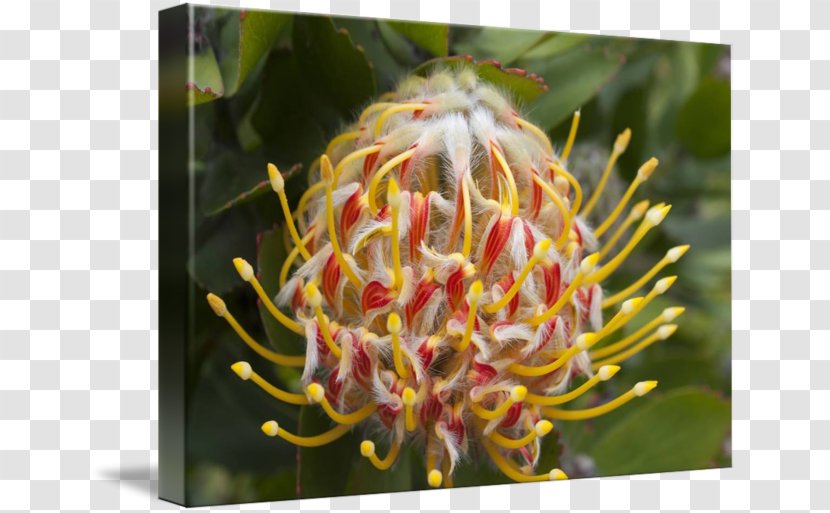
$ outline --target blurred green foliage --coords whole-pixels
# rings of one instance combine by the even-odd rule
[[[661,387],[647,397],[592,422],[560,422],[543,446],[544,469],[559,463],[572,477],[699,468],[729,464],[728,442],[730,415],[730,97],[728,48],[723,46],[499,29],[196,8],[198,18],[193,31],[192,80],[188,85],[188,100],[196,112],[197,249],[187,267],[198,287],[221,294],[242,324],[255,336],[285,352],[300,353],[304,343],[269,317],[235,272],[230,260],[238,255],[257,263],[267,292],[274,295],[280,266],[285,255],[281,214],[265,180],[265,162],[275,162],[286,175],[288,197],[294,203],[303,191],[307,169],[332,137],[374,96],[390,89],[403,75],[457,62],[466,53],[478,60],[480,76],[512,92],[523,111],[561,146],[566,137],[572,112],[581,108],[582,120],[576,146],[601,166],[617,133],[629,126],[635,135],[617,167],[623,186],[649,156],[660,158],[660,168],[637,195],[673,204],[671,215],[615,276],[610,288],[626,286],[657,262],[668,248],[688,242],[691,252],[666,271],[681,277],[672,289],[649,306],[640,318],[651,319],[667,306],[683,305],[687,312],[677,320],[681,328],[673,337],[630,360],[616,378],[582,400],[587,405],[604,401],[643,379],[660,379]],[[282,405],[236,377],[228,368],[232,362],[248,359],[265,378],[297,391],[298,371],[273,368],[255,356],[197,299],[195,313],[197,333],[188,350],[188,493],[193,504],[270,500],[317,496],[426,488],[421,456],[405,450],[395,472],[378,472],[359,456],[360,430],[323,449],[301,449],[264,437],[258,429],[263,419],[275,419],[289,431],[322,432],[319,410]],[[458,486],[508,482],[475,455],[459,469],[455,481]],[[576,170],[588,184],[602,168]],[[544,78],[545,89],[529,73]]]

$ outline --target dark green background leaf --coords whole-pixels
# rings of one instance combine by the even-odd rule
[[[403,21],[388,21],[387,24],[392,28],[410,40],[419,47],[438,57],[446,56],[448,52],[448,46],[449,28],[446,24],[432,23],[426,23]]]

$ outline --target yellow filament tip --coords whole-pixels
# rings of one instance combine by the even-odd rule
[[[633,390],[635,394],[639,397],[641,397],[647,394],[658,386],[658,381],[644,381],[636,384]]]
[[[363,440],[360,445],[360,451],[362,456],[368,458],[375,455],[375,445],[372,441],[368,440]]]
[[[209,293],[207,296],[207,300],[211,308],[216,315],[220,317],[224,317],[227,313],[227,309],[226,305],[222,299],[213,293]]]
[[[568,476],[560,469],[556,468],[552,470],[551,470],[549,474],[549,479],[553,481],[554,480],[567,480]]]
[[[442,483],[443,479],[443,475],[438,469],[433,469],[429,471],[427,478],[429,486],[436,488],[440,487]]]
[[[237,257],[233,259],[234,265],[238,273],[243,280],[247,282],[251,280],[254,276],[254,272],[252,267],[247,261],[242,258]]]
[[[305,287],[305,291],[306,301],[311,307],[315,309],[321,307],[322,301],[322,296],[317,286],[313,282],[309,282]]]
[[[318,403],[322,402],[325,397],[325,393],[324,389],[320,384],[316,383],[310,383],[306,388],[309,396],[313,402]]]
[[[249,363],[244,361],[240,361],[233,364],[231,368],[242,380],[246,380],[250,379],[252,373],[252,369]]]
[[[541,438],[545,436],[551,432],[553,428],[553,424],[547,420],[540,420],[535,424],[534,429],[537,436]]]

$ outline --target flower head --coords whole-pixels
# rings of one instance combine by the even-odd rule
[[[237,258],[234,263],[241,277],[253,287],[273,317],[306,339],[306,356],[284,356],[262,346],[246,333],[216,295],[207,296],[211,306],[258,355],[279,365],[302,367],[303,394],[282,391],[259,376],[247,362],[234,363],[232,369],[284,403],[317,405],[332,419],[333,429],[311,437],[296,436],[270,420],[261,426],[265,434],[306,448],[324,445],[369,422],[386,434],[383,440],[366,440],[354,449],[380,470],[392,467],[404,443],[422,446],[430,486],[451,485],[456,466],[470,451],[482,449],[503,473],[519,482],[566,478],[560,469],[537,469],[541,439],[555,429],[553,422],[587,419],[607,413],[654,389],[656,381],[644,381],[607,403],[587,409],[560,408],[621,371],[618,364],[673,333],[682,307],[669,308],[632,334],[609,343],[616,333],[675,282],[675,276],[659,279],[645,295],[631,298],[666,266],[677,261],[689,246],[674,247],[648,272],[626,288],[608,296],[602,286],[670,210],[670,205],[641,202],[629,206],[638,187],[654,173],[658,160],[649,158],[605,219],[591,217],[618,157],[624,152],[632,135],[628,128],[619,135],[592,195],[585,200],[580,184],[566,169],[581,114],[576,112],[564,149],[558,154],[543,131],[519,115],[507,96],[478,78],[472,69],[463,68],[405,80],[397,90],[365,108],[357,121],[328,145],[296,210],[290,211],[280,170],[268,164],[269,179],[281,205],[293,246],[280,275],[281,290],[273,302],[261,287],[249,263]],[[377,444],[388,447],[383,458],[377,455]]]

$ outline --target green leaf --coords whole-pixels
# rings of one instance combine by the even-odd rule
[[[468,40],[455,45],[454,53],[461,54],[468,54],[479,60],[486,59],[494,59],[499,61],[504,65],[508,65],[521,57],[526,56],[531,51],[546,41],[557,38],[558,34],[548,33],[541,33],[536,31],[491,27],[484,27]],[[547,57],[550,55],[540,55],[540,57]]]
[[[232,263],[232,258],[239,257],[251,259],[255,253],[256,226],[250,212],[240,212],[238,208],[217,219],[208,226],[201,228],[196,249],[188,261],[187,268],[193,280],[202,288],[220,295],[236,288],[244,284],[236,272]]]
[[[193,72],[191,79],[186,85],[188,93],[187,97],[188,105],[193,106],[212,101],[223,96],[224,92],[224,86],[221,73],[214,53],[212,49],[209,45],[204,45],[204,49],[196,54],[189,57],[190,64],[189,65]]]
[[[345,495],[348,477],[354,467],[362,457],[359,452],[360,438],[351,432],[335,441],[322,447],[306,448],[298,448],[298,489],[300,498],[309,498]],[[335,424],[326,416],[318,405],[301,406],[298,431],[299,436],[311,436],[318,435],[333,428]]]
[[[279,36],[284,27],[288,25],[292,16],[283,13],[260,11],[239,11],[231,10],[225,11],[219,10],[219,18],[220,65],[226,86],[225,96],[231,96],[239,90],[247,78],[267,53]]]
[[[368,60],[371,64],[376,75],[378,90],[383,91],[392,90],[407,70],[394,56],[387,45],[386,39],[381,32],[381,26],[393,32],[388,26],[381,25],[377,22],[358,18],[338,17],[333,20],[338,29],[347,29],[355,45],[363,49]],[[399,38],[404,39],[399,34],[395,33]]]
[[[589,40],[592,36],[588,34],[562,33],[548,33],[550,37],[541,39],[526,52],[520,55],[523,60],[544,59],[553,57]]]
[[[543,77],[549,88],[548,92],[540,97],[529,106],[533,116],[543,129],[550,130],[556,126],[593,98],[620,68],[624,60],[624,54],[613,44],[590,44],[586,43],[550,59],[522,61],[523,65]]]
[[[234,207],[256,199],[271,191],[270,183],[264,178],[264,165],[235,166],[227,165],[213,167],[208,175],[202,195],[203,201],[203,208],[206,216],[214,216]],[[286,181],[298,175],[302,168],[301,164],[295,164],[282,174]],[[246,159],[244,161],[255,160],[259,164],[260,159]],[[233,156],[234,160],[239,156]]]
[[[404,21],[389,21],[383,22],[404,36],[411,41],[417,46],[431,53],[432,55],[440,57],[447,55],[449,46],[449,26],[445,24],[433,23],[427,23]]]
[[[710,78],[701,82],[699,86],[679,111],[676,131],[678,139],[696,156],[706,158],[716,157],[728,152],[730,148],[731,130],[731,107],[730,86],[728,81],[714,78]]]
[[[456,69],[466,66],[471,66],[475,68],[479,77],[485,81],[489,82],[510,92],[516,101],[523,103],[529,103],[547,91],[547,87],[541,79],[537,79],[527,74],[525,70],[516,68],[510,68],[504,69],[492,62],[470,62],[467,58],[456,56],[452,56],[444,58],[438,58],[427,61],[416,68],[413,73],[425,77],[435,70],[442,69]]]
[[[355,46],[347,30],[343,29],[337,30],[330,17],[314,16],[301,16],[294,20],[293,42],[297,65],[303,79],[301,87],[314,91],[316,95],[329,101],[343,118],[352,116],[358,107],[373,97],[376,91],[374,72],[363,50]]]
[[[636,405],[637,409],[607,431],[591,448],[591,454],[601,475],[634,474],[698,469],[709,467],[720,451],[724,440],[731,427],[731,409],[729,403],[712,393],[693,388],[676,390],[643,404]]]
[[[278,227],[260,234],[257,240],[257,273],[259,281],[270,298],[274,297],[279,291],[279,273],[287,255],[283,240],[285,227]],[[303,338],[285,327],[272,316],[265,306],[260,303],[259,308],[260,316],[267,336],[270,342],[279,352],[287,354],[303,354],[305,342]]]

